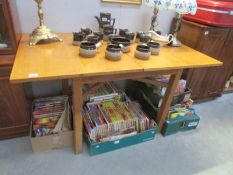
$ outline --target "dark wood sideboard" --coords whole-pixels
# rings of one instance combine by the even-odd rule
[[[221,28],[208,26],[184,20],[182,22],[181,29],[178,35],[179,40],[184,44],[189,46],[201,52],[217,59],[224,63],[224,65],[219,67],[207,68],[189,69],[184,72],[184,78],[186,78],[192,91],[192,98],[195,100],[204,100],[216,97],[221,95],[224,90],[225,84],[231,75],[233,71],[233,29],[229,28]]]
[[[8,45],[4,48],[0,48],[0,139],[4,139],[9,138],[26,135],[29,133],[29,126],[30,120],[29,113],[30,109],[28,104],[29,104],[26,98],[23,85],[15,84],[10,84],[9,79],[10,75],[14,61],[15,55],[17,50],[17,46],[20,38],[20,34],[18,34],[15,30],[12,19],[9,4],[7,0],[0,0],[0,42]]]

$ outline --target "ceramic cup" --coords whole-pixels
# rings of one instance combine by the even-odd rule
[[[85,34],[85,36],[87,36],[91,34],[92,34],[92,30],[89,28],[81,28],[81,32]]]
[[[120,45],[122,48],[122,52],[125,53],[130,52],[130,40],[126,38],[122,37],[115,37],[111,39],[111,43],[113,44]]]
[[[90,42],[83,42],[80,44],[79,55],[86,58],[94,57],[95,56],[97,52],[97,48],[99,47],[98,42],[97,44]]]
[[[139,32],[136,32],[136,36],[135,41],[137,43],[139,43],[140,39],[140,37],[142,34],[146,34],[145,33],[141,31],[137,31]]]
[[[122,47],[118,45],[114,44],[111,44],[107,46],[105,54],[105,57],[110,60],[115,61],[120,60],[122,55]]]
[[[103,40],[103,34],[104,36],[103,32],[99,31],[97,31],[93,32],[94,35],[99,37],[99,40]]]
[[[85,34],[81,32],[73,32],[73,45],[78,46],[82,43],[81,42],[85,39]]]
[[[129,39],[132,45],[133,42],[134,44],[135,34],[136,33],[130,32],[126,32],[125,34],[125,38]]]
[[[119,29],[119,36],[124,37],[125,37],[126,32],[130,31],[127,29]]]
[[[103,39],[104,41],[108,41],[109,39],[109,35],[112,34],[116,34],[117,30],[118,29],[114,29],[113,26],[104,26],[103,31],[104,34]]]
[[[95,44],[99,42],[100,40],[98,36],[94,35],[91,35],[87,36],[87,41],[90,42],[95,43]]]
[[[139,44],[145,44],[149,42],[150,40],[150,36],[146,34],[142,34],[140,35]]]
[[[160,44],[156,42],[148,42],[147,45],[148,46],[150,47],[151,54],[154,55],[159,55],[160,49]]]
[[[146,60],[148,60],[149,59],[151,54],[150,49],[150,47],[146,45],[138,45],[136,48],[135,53],[135,57],[139,59]]]

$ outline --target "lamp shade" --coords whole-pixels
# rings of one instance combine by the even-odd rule
[[[148,6],[157,8],[161,10],[171,10],[176,12],[180,14],[195,14],[197,9],[197,5],[196,0],[144,0],[144,3]]]

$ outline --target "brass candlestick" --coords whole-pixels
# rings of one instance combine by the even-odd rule
[[[158,24],[157,20],[157,16],[159,11],[157,7],[154,7],[153,14],[153,15],[151,19],[151,23],[150,30],[155,31],[157,30],[155,29]]]
[[[171,41],[169,45],[175,47],[181,47],[182,43],[177,39],[177,35],[180,30],[181,27],[182,17],[184,15],[177,13],[177,17],[175,18],[176,22],[173,36],[174,36]]]
[[[44,25],[44,15],[42,9],[42,4],[43,0],[35,0],[38,6],[38,10],[39,22],[40,25],[36,28],[34,30],[31,34],[30,36],[30,40],[29,44],[31,45],[35,45],[40,41],[44,40],[57,41],[62,41],[51,29]]]

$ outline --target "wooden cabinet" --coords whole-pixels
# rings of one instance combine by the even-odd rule
[[[0,0],[0,54],[15,54],[17,49],[17,43],[19,39],[19,38],[14,29],[11,15],[10,10],[9,4],[7,0]]]
[[[0,139],[8,138],[27,134],[29,130],[29,123],[28,106],[25,95],[23,85],[14,85],[10,84],[9,80],[9,76],[11,69],[11,67],[7,66],[2,66],[0,69],[1,74],[0,79]]]
[[[188,80],[189,85],[193,92],[192,97],[193,99],[198,100],[206,99],[219,96],[221,95],[224,89],[225,84],[231,73],[233,69],[233,57],[232,53],[233,47],[232,43],[233,37],[233,29],[225,28],[220,28],[207,26],[183,20],[180,32],[179,31],[178,37],[181,42],[201,52],[217,59],[223,62],[224,64],[223,66],[219,67],[206,68],[190,69],[187,70],[184,76]]]
[[[11,84],[9,81],[11,70],[13,65],[18,43],[18,38],[14,31],[13,23],[11,18],[9,5],[7,0],[0,0],[0,35],[1,33],[0,43],[2,47],[0,47],[0,139],[11,138],[13,137],[27,135],[29,131],[29,107],[26,98],[23,86],[22,84],[20,85]]]

